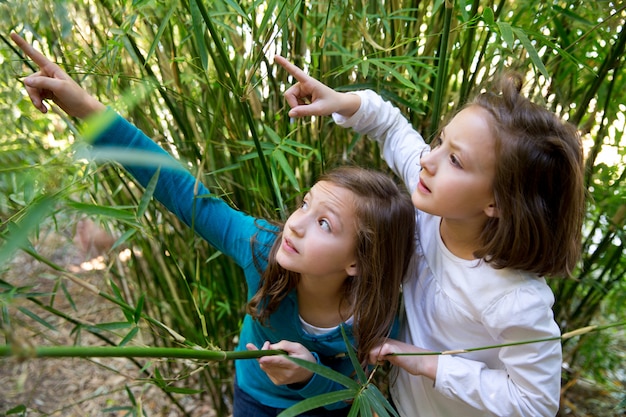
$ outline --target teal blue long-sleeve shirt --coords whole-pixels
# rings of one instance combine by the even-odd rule
[[[234,209],[221,199],[213,196],[203,184],[197,182],[195,177],[179,164],[163,149],[149,138],[139,129],[109,109],[108,114],[112,119],[96,137],[94,143],[94,150],[116,148],[154,154],[162,162],[154,197],[181,220],[190,227],[211,245],[234,260],[244,270],[249,300],[259,288],[260,276],[257,267],[266,268],[268,252],[277,236],[277,227],[262,219],[258,219]],[[250,316],[246,315],[241,329],[238,350],[245,350],[248,342],[260,348],[265,341],[276,343],[283,340],[301,343],[315,355],[319,362],[349,376],[354,372],[339,328],[321,336],[305,333],[299,320],[296,292],[292,290],[271,317],[267,325],[262,325]],[[286,385],[276,386],[259,367],[257,360],[237,360],[235,365],[237,382],[241,389],[263,404],[278,408],[287,408],[304,399],[345,387],[317,374],[301,389],[292,389]],[[144,163],[135,165],[125,163],[124,167],[141,185],[146,186],[156,173],[158,168]],[[349,339],[353,344],[352,325],[344,324]],[[347,403],[337,403],[328,408],[346,407]],[[257,241],[253,248],[251,242],[253,238]]]

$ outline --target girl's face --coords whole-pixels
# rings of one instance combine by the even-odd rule
[[[492,121],[491,115],[480,106],[470,106],[459,112],[443,130],[433,149],[421,158],[422,169],[417,187],[412,196],[413,205],[420,210],[451,220],[462,220],[481,219],[485,220],[485,216],[497,216],[493,192],[493,183],[495,172],[495,141],[489,125]]]
[[[308,276],[327,279],[341,278],[356,275],[356,239],[355,198],[351,191],[328,182],[320,181],[314,185],[304,198],[300,207],[288,218],[283,231],[281,245],[276,255],[276,260],[283,268]]]

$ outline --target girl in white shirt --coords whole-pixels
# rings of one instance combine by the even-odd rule
[[[401,416],[454,417],[493,416],[555,416],[559,406],[561,358],[560,332],[551,312],[554,297],[543,275],[570,275],[578,260],[584,208],[583,163],[581,140],[575,128],[520,95],[522,78],[514,74],[502,80],[500,91],[483,93],[452,118],[429,147],[395,107],[370,90],[339,94],[280,57],[274,59],[299,81],[285,92],[291,117],[332,114],[336,123],[353,129],[377,141],[387,163],[404,181],[411,192],[417,218],[417,249],[403,292],[406,316],[399,341],[391,340],[371,351],[371,362],[390,361],[397,371],[391,390],[393,400]],[[433,351],[446,351],[549,338],[555,340],[446,355],[396,355]]]

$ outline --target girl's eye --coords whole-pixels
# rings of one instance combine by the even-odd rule
[[[450,162],[456,167],[457,167],[461,168],[461,164],[457,157],[453,154],[451,154],[450,157]]]
[[[440,136],[439,136],[437,137],[431,141],[430,145],[432,150],[442,145],[442,140]]]
[[[306,201],[302,201],[302,203],[300,205],[300,209],[305,210],[308,208],[308,203]]]
[[[321,219],[320,221],[319,219],[319,224],[322,229],[323,230],[327,232],[331,232],[331,230],[330,223],[325,219]]]

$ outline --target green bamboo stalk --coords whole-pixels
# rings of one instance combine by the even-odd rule
[[[158,358],[191,359],[222,362],[227,360],[254,359],[266,356],[287,355],[286,351],[280,350],[232,351],[227,351],[184,348],[142,347],[92,346],[66,346],[32,347],[21,345],[5,345],[0,347],[0,357],[14,356],[21,359],[34,358],[88,357]],[[559,336],[471,348],[458,349],[442,351],[431,351],[415,353],[395,353],[388,356],[410,356],[449,355],[498,348],[558,340],[563,340],[593,332],[626,325],[626,321],[601,326],[595,325],[588,326],[565,333]]]
[[[220,362],[229,360],[254,359],[266,356],[284,355],[288,352],[281,350],[231,351],[208,350],[184,348],[148,347],[86,346],[60,346],[32,347],[12,344],[0,346],[0,357],[8,357],[13,356],[19,359],[40,358],[59,358],[80,357],[84,358],[97,357],[138,358],[157,358],[190,359]]]
[[[238,97],[244,97],[242,86],[238,83],[236,74],[232,66],[220,37],[216,30],[210,17],[203,3],[198,0],[194,0],[197,6],[217,49],[220,56],[224,58],[222,63],[225,67],[230,79],[232,91]],[[248,106],[243,101],[239,101],[240,109],[247,121],[255,146],[266,181],[272,194],[273,203],[276,208],[280,207],[278,194],[276,190],[273,186],[272,176],[266,161],[260,141],[255,122]]]
[[[437,70],[436,83],[434,95],[434,101],[429,131],[426,137],[427,142],[431,140],[438,129],[440,121],[442,104],[444,97],[445,84],[447,80],[448,44],[449,39],[452,15],[454,4],[454,0],[444,0],[444,25],[442,31],[437,57]]]
[[[444,351],[430,351],[415,353],[394,353],[388,355],[390,356],[421,356],[444,355],[448,355],[472,352],[476,351],[521,345],[558,340],[565,340],[573,337],[582,335],[590,332],[603,330],[614,327],[622,326],[626,325],[626,321],[625,321],[602,326],[594,325],[588,326],[571,331],[558,336],[514,342],[501,344],[470,348],[448,350]]]

